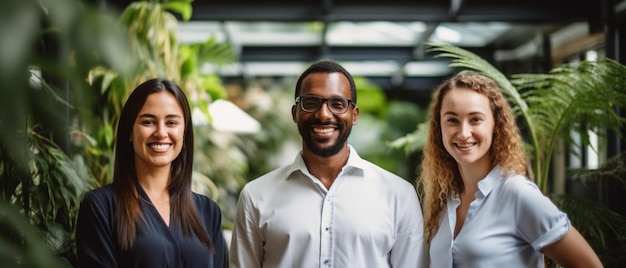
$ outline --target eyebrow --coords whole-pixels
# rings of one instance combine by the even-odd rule
[[[139,118],[156,118],[158,117],[152,114],[146,113],[147,114],[142,114],[137,117]],[[169,114],[164,117],[166,118],[182,118],[182,116],[177,114]]]
[[[473,112],[471,112],[469,113],[470,117],[472,115],[486,115],[485,113],[477,111]],[[458,116],[458,114],[457,113],[448,111],[448,112],[443,113],[442,116],[449,115]]]

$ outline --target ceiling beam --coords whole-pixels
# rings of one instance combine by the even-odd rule
[[[547,0],[545,5],[474,5],[466,4],[462,1],[452,0],[456,3],[451,8],[445,5],[427,4],[402,5],[386,4],[375,5],[371,4],[336,4],[328,10],[322,7],[303,4],[297,4],[302,1],[286,5],[256,4],[241,6],[223,4],[217,5],[212,5],[213,2],[201,1],[194,1],[192,20],[209,20],[274,21],[311,21],[325,19],[329,21],[370,21],[374,20],[397,21],[450,22],[487,22],[494,21],[517,22],[551,22],[584,21],[588,19],[590,10],[586,5],[577,5],[565,3],[561,5],[556,5]],[[463,12],[459,12],[462,4]]]
[[[599,15],[598,4],[593,1],[581,0],[478,0],[474,1],[452,0],[448,3],[440,0],[431,0],[413,1],[403,0],[369,1],[365,0],[336,2],[332,0],[312,1],[293,1],[267,0],[262,2],[251,0],[231,0],[227,1],[192,1],[192,20],[200,20],[223,21],[227,20],[250,21],[313,21],[317,20],[340,21],[370,21],[374,20],[397,21],[448,22],[488,22],[492,21],[511,22],[567,22],[584,21]],[[105,2],[107,6],[122,9],[130,4],[132,0],[88,0],[100,3]]]

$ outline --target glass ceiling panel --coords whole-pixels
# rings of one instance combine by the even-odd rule
[[[323,32],[323,23],[318,21],[308,22],[256,22],[228,21],[224,22],[208,21],[194,21],[192,22],[179,22],[179,39],[181,43],[195,43],[204,42],[211,37],[217,38],[218,42],[228,42],[239,52],[241,47],[250,46],[286,47],[293,46],[318,46],[322,44]],[[350,22],[342,21],[329,23],[326,38],[326,45],[338,47],[347,46],[362,46],[413,47],[419,43],[427,29],[427,24],[420,22],[390,22],[384,21],[362,22]],[[428,41],[448,43],[459,46],[470,47],[476,47],[485,46],[513,27],[507,23],[488,22],[490,23],[440,23]],[[401,72],[409,76],[439,75],[450,70],[445,63],[422,61],[409,63],[403,67],[392,61],[356,61],[351,63],[345,62],[355,74],[366,75],[388,75]],[[203,73],[217,73],[225,75],[237,75],[243,74],[255,76],[262,75],[298,75],[307,63],[295,62],[241,62],[220,67],[209,65],[203,66]]]
[[[214,36],[219,41],[229,40],[236,45],[289,46],[308,46],[321,44],[323,26],[322,22],[251,22],[229,21],[224,23],[212,21],[179,22],[179,36],[181,43],[195,43],[207,41],[209,37]],[[327,44],[331,46],[411,46],[420,41],[427,27],[424,22],[390,22],[386,21],[364,22],[342,22],[329,23],[326,39]],[[486,23],[441,23],[428,41],[441,42],[460,46],[473,47],[485,46],[513,27],[509,23],[493,22]]]
[[[448,66],[448,62],[442,61],[431,61],[409,62],[403,66],[394,61],[342,61],[341,63],[352,75],[359,76],[391,76],[400,72],[409,77],[424,76],[442,76],[449,75],[451,70]],[[292,76],[297,77],[311,64],[307,62],[249,62],[247,63],[234,63],[226,65],[222,65],[206,64],[202,66],[201,73],[206,74],[216,74],[228,76],[239,76],[243,75],[248,77],[263,76]]]
[[[328,32],[326,39],[328,45],[341,46],[412,46],[418,42],[426,29],[426,25],[421,22],[397,22],[377,21],[375,22],[335,22],[329,24]]]
[[[512,28],[512,27],[509,23],[493,22],[489,22],[487,23],[442,23],[438,26],[430,40],[430,41],[437,42],[446,43],[459,46],[470,47],[480,47],[488,44]]]
[[[216,38],[218,42],[226,42],[227,38],[222,23],[218,22],[210,21],[196,21],[182,22],[178,21],[178,31],[179,42],[184,44],[201,43],[205,42],[212,37]]]
[[[232,38],[242,45],[271,45],[290,46],[317,45],[321,45],[321,34],[323,27],[322,22],[245,22],[227,21],[225,25]]]

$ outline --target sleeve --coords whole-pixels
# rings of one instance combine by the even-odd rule
[[[558,209],[550,199],[543,194],[533,182],[525,180],[517,185],[516,205],[517,229],[520,237],[530,243],[534,249],[538,251],[545,246],[553,243],[563,238],[570,228],[570,223],[567,215]]]
[[[222,228],[221,225],[222,220],[222,216],[221,211],[219,207],[216,203],[211,201],[211,206],[213,207],[211,215],[212,225],[212,230],[210,230],[210,234],[215,251],[214,256],[214,267],[228,267],[227,250]]]
[[[85,196],[79,209],[76,231],[77,254],[78,260],[78,267],[87,267],[91,268],[98,267],[117,267],[118,265],[115,255],[116,249],[113,229],[112,216],[113,210],[107,208],[107,200],[101,196],[94,194],[94,192],[88,192]]]
[[[417,194],[413,187],[409,187],[403,195],[398,195],[396,216],[397,218],[397,237],[390,254],[391,267],[425,267],[426,263],[425,261],[423,223],[423,218],[421,208]]]
[[[253,211],[249,195],[245,187],[240,194],[238,202],[233,231],[230,250],[230,261],[231,267],[236,268],[242,267],[249,268],[261,267],[264,253],[263,244],[256,222],[258,218]]]

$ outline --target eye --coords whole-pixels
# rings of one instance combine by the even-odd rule
[[[147,120],[143,120],[140,122],[142,125],[146,125],[148,126],[156,124],[154,120],[150,120],[146,119]]]
[[[449,124],[454,124],[458,123],[458,119],[453,117],[446,117],[444,121]]]
[[[169,126],[175,126],[179,124],[179,122],[174,120],[169,120],[171,121],[167,121],[166,124]]]
[[[348,103],[346,100],[337,98],[338,99],[330,99],[328,103],[334,108],[338,110],[342,110],[345,109],[348,104]]]
[[[303,98],[302,101],[302,106],[306,109],[316,109],[320,104],[320,99],[312,97],[307,97],[309,98]]]
[[[485,120],[484,119],[480,117],[474,117],[470,119],[470,122],[476,124],[481,122]]]

